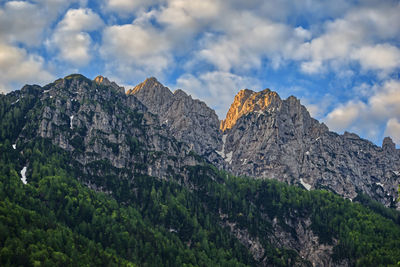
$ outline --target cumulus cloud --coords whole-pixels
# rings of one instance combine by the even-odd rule
[[[294,50],[309,35],[305,29],[293,29],[284,24],[273,22],[265,18],[255,17],[252,13],[246,12],[241,12],[231,17],[231,21],[224,21],[225,34],[221,35],[216,35],[216,37],[207,41],[204,48],[198,54],[198,58],[206,60],[214,65],[219,69],[223,71],[238,70],[248,70],[252,68],[260,67],[263,59],[268,58],[279,63],[280,58],[284,58]]]
[[[385,136],[391,136],[394,142],[399,145],[400,143],[400,122],[399,120],[395,118],[390,118],[392,119],[389,119],[386,125],[385,133]]]
[[[398,15],[400,12],[400,4],[391,4],[388,2],[380,6],[367,6],[359,8],[354,8],[347,12],[344,17],[340,17],[324,24],[322,34],[315,36],[312,40],[301,45],[297,51],[293,54],[293,59],[301,61],[301,71],[311,74],[323,72],[332,65],[338,66],[343,69],[353,61],[358,62],[364,70],[370,70],[383,71],[387,73],[394,70],[400,66],[399,59],[399,49],[386,43],[387,40],[399,39],[400,33],[399,27],[392,27],[400,24],[400,19]]]
[[[376,70],[389,71],[394,69],[400,67],[400,51],[397,47],[387,44],[379,44],[374,46],[366,46],[362,47],[354,53],[353,58],[358,60],[363,69],[370,70]]]
[[[349,129],[352,124],[356,123],[356,120],[359,120],[361,116],[365,113],[367,109],[367,105],[361,101],[353,102],[355,101],[350,101],[344,105],[340,105],[337,107],[326,116],[325,122],[331,130],[337,131],[341,132],[346,129]]]
[[[177,28],[184,29],[192,29],[210,23],[214,19],[220,15],[221,9],[221,5],[219,1],[211,0],[194,0],[190,1],[180,0],[170,0],[167,6],[163,8],[158,18],[159,22],[164,23]]]
[[[132,12],[140,10],[145,9],[157,2],[156,0],[105,0],[105,8],[110,11],[113,12],[119,13],[121,15],[127,15],[132,13]]]
[[[373,140],[378,142],[378,138],[381,138],[381,127],[386,125],[386,133],[394,134],[397,125],[394,120],[400,117],[400,81],[396,80],[389,80],[381,86],[376,86],[372,88],[373,92],[371,96],[364,102],[360,100],[355,101],[351,100],[344,104],[340,104],[323,119],[331,130],[342,132],[344,130],[348,130],[353,131]],[[396,133],[393,137],[397,137]]]
[[[200,74],[195,76],[190,74],[186,74],[178,78],[176,86],[191,94],[191,95],[204,101],[215,110],[220,119],[225,118],[227,112],[237,92],[242,89],[247,88],[260,88],[260,82],[254,78],[239,76],[228,72],[214,71]]]
[[[24,83],[38,83],[49,82],[54,79],[52,74],[45,70],[44,65],[44,61],[42,57],[35,55],[28,54],[25,49],[17,48],[6,44],[0,43],[0,91],[4,93],[11,91],[16,86],[20,86]]]
[[[65,15],[63,19],[59,22],[51,39],[47,43],[50,50],[55,48],[58,52],[58,58],[75,66],[83,66],[88,64],[92,57],[92,52],[93,48],[92,44],[92,40],[88,32],[102,28],[104,24],[98,14],[87,8],[82,8],[78,9],[70,9]]]
[[[33,1],[6,1],[3,7],[0,7],[0,38],[3,42],[12,43],[21,43],[30,47],[40,45],[50,30],[50,26],[67,7],[69,5],[78,1],[76,0],[37,0]]]
[[[45,26],[49,23],[48,18],[42,13],[37,5],[23,1],[11,1],[5,3],[3,8],[0,8],[0,38],[4,41],[11,43],[20,42],[30,46],[32,46],[40,44]]]
[[[159,74],[168,67],[170,60],[169,49],[170,51],[170,44],[167,38],[163,34],[152,27],[146,27],[141,25],[129,24],[123,25],[116,25],[108,27],[104,30],[102,46],[100,50],[101,55],[108,61],[112,68],[116,68],[120,75],[124,76],[135,75],[135,72],[140,71],[147,73]]]

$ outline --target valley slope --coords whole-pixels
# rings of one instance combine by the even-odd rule
[[[342,266],[395,265],[400,258],[400,221],[398,212],[386,208],[366,195],[375,196],[375,191],[361,190],[357,198],[363,205],[351,201],[326,190],[307,190],[278,181],[299,184],[298,173],[280,166],[300,164],[298,149],[315,149],[312,141],[320,136],[324,145],[332,135],[343,141],[346,137],[330,133],[325,126],[312,119],[296,98],[281,100],[277,94],[267,90],[257,94],[249,90],[236,98],[230,112],[232,123],[222,122],[223,129],[214,111],[198,100],[194,100],[180,89],[173,93],[152,77],[125,94],[125,90],[102,76],[92,80],[75,73],[45,86],[30,85],[6,95],[0,95],[0,257],[1,265],[80,265],[84,264],[138,266],[293,266]],[[387,140],[383,150],[364,140],[352,137],[360,143],[380,153],[384,168],[398,167],[398,151]],[[355,181],[345,184],[339,179],[325,187],[335,192],[340,188],[357,186]],[[275,152],[280,165],[264,166],[258,154],[262,152],[269,161]],[[312,183],[311,177],[301,176],[303,183]],[[263,179],[233,176],[231,172]],[[240,157],[252,160],[244,164]],[[377,182],[368,180],[361,185]]]

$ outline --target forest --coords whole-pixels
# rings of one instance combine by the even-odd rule
[[[138,173],[133,176],[118,174],[128,174],[128,169],[116,169],[105,159],[93,161],[85,167],[74,159],[71,153],[53,144],[51,139],[38,137],[35,133],[37,118],[44,104],[38,104],[41,87],[30,86],[6,96],[0,96],[0,266],[245,266],[313,266],[300,253],[301,248],[293,249],[305,237],[298,228],[317,237],[319,243],[332,248],[331,256],[333,263],[354,266],[400,266],[400,216],[398,211],[389,209],[361,194],[352,202],[326,190],[307,190],[273,180],[234,176],[211,165],[204,161],[194,166],[186,166],[166,180]],[[127,140],[134,151],[141,153],[155,153],[143,150],[137,140],[133,137]],[[97,169],[102,175],[85,173],[85,168]],[[26,170],[27,184],[21,181],[21,170]],[[137,169],[146,169],[145,163],[141,162]],[[260,249],[255,251],[249,243],[256,244]]]
[[[7,141],[0,145],[0,213],[0,258],[2,266],[22,265],[27,266],[82,265],[175,266],[254,266],[261,260],[276,266],[286,266],[300,262],[306,265],[296,251],[276,246],[268,238],[274,235],[273,218],[276,218],[281,227],[291,229],[287,222],[288,218],[310,218],[311,228],[318,236],[321,242],[334,245],[333,257],[336,262],[347,260],[354,266],[383,266],[396,265],[400,258],[400,230],[398,213],[383,207],[378,208],[351,202],[324,190],[309,191],[272,180],[257,180],[232,176],[206,164],[188,168],[189,182],[184,183],[179,176],[170,181],[162,181],[149,176],[136,177],[130,181],[118,179],[108,183],[109,192],[97,192],[85,186],[75,177],[78,173],[72,170],[67,153],[49,144],[48,140],[40,139],[25,145],[23,157],[31,159],[27,185],[22,183],[19,175],[21,156]],[[237,228],[246,229],[251,237],[258,237],[266,251],[261,259],[255,260],[247,248],[234,237],[226,226],[226,222],[235,222]]]

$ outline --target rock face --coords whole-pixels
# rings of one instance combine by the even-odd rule
[[[74,74],[44,86],[26,86],[20,91],[9,95],[15,99],[24,97],[33,100],[26,113],[24,125],[18,126],[17,142],[21,145],[33,138],[41,137],[70,153],[87,175],[94,177],[104,177],[113,172],[121,179],[134,179],[138,175],[148,175],[164,179],[177,176],[184,185],[188,174],[184,167],[197,165],[203,161],[193,151],[203,156],[217,166],[237,174],[258,178],[270,178],[305,187],[306,189],[325,188],[335,192],[344,197],[353,199],[360,191],[388,206],[394,206],[400,177],[400,152],[390,138],[385,138],[381,148],[349,132],[339,135],[330,131],[325,125],[312,118],[304,106],[294,96],[282,101],[277,93],[267,89],[258,93],[247,89],[239,92],[225,119],[220,123],[214,111],[204,103],[191,97],[181,90],[172,92],[153,78],[148,79],[125,94],[125,89],[99,75],[92,81],[81,75]],[[271,234],[268,240],[276,246],[295,250],[304,259],[316,266],[352,265],[347,262],[333,263],[331,257],[334,245],[322,244],[310,228],[311,220],[294,214],[285,218],[285,228],[271,217]],[[267,265],[263,258],[265,250],[259,239],[252,236],[249,231],[237,227],[237,222],[230,221],[227,215],[221,214],[221,224],[229,228],[232,234],[246,246],[260,265]],[[84,181],[88,186],[97,190],[108,190],[101,179]]]
[[[188,145],[198,154],[206,157],[212,163],[220,167],[224,164],[222,160],[215,151],[222,146],[222,135],[219,129],[219,120],[214,110],[210,108],[202,101],[192,99],[192,97],[179,89],[172,93],[167,87],[165,87],[154,78],[149,78],[132,89],[127,91],[127,95],[133,95],[143,103],[148,109],[151,112],[158,115],[160,122],[168,129],[170,134],[178,140],[184,142]]]
[[[384,138],[383,149],[353,134],[345,132],[342,136],[330,131],[326,126],[311,117],[305,107],[301,105],[299,100],[292,96],[285,100],[281,100],[277,94],[267,89],[258,93],[247,90],[243,90],[238,93],[225,119],[221,124],[224,144],[221,154],[229,164],[228,169],[238,175],[244,175],[259,178],[270,178],[304,186],[308,190],[312,188],[325,188],[351,199],[355,198],[358,192],[363,192],[387,206],[396,206],[397,191],[400,179],[400,151],[395,149],[395,145],[390,138]]]
[[[280,103],[280,98],[277,93],[266,89],[263,91],[257,93],[252,91],[248,89],[245,89],[240,91],[235,97],[234,101],[231,106],[228,112],[225,120],[221,121],[220,129],[223,131],[230,129],[235,125],[238,119],[243,116],[249,113],[254,112],[262,113],[265,109],[270,108],[268,109],[275,108],[278,103]]]
[[[107,172],[113,169],[125,172],[125,178],[133,179],[134,175],[143,174],[166,179],[183,166],[197,164],[195,158],[189,154],[191,148],[183,143],[178,143],[170,137],[168,131],[161,127],[157,117],[150,112],[134,95],[126,95],[124,89],[102,77],[97,77],[93,82],[81,75],[70,75],[44,87],[39,101],[33,110],[39,110],[39,117],[35,118],[37,125],[36,136],[48,139],[54,144],[72,153],[74,159],[80,163],[89,175],[102,176],[101,170],[103,166]],[[29,139],[26,126],[19,139]]]
[[[400,152],[390,138],[385,138],[382,148],[351,133],[340,135],[330,131],[325,125],[312,118],[307,110],[298,99],[292,96],[285,100],[281,99],[277,93],[268,89],[258,92],[247,89],[238,92],[224,120],[219,123],[215,112],[199,100],[194,100],[180,89],[173,93],[154,78],[150,78],[126,93],[135,96],[153,113],[157,114],[162,125],[178,140],[186,143],[197,153],[203,156],[218,167],[223,168],[236,174],[258,178],[270,178],[305,187],[307,189],[322,188],[330,190],[347,198],[354,199],[360,191],[387,206],[399,205],[396,201],[398,185],[400,180]]]

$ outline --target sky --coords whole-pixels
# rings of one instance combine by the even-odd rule
[[[400,143],[400,1],[383,0],[337,1],[298,0],[105,0],[52,0],[6,1],[0,0],[0,92],[5,93],[19,89],[25,84],[35,84],[44,85],[72,73],[80,73],[91,79],[100,74],[128,89],[152,75],[172,90],[180,88],[206,103],[215,110],[219,118],[223,119],[236,93],[241,89],[247,88],[258,91],[268,88],[277,92],[283,98],[293,95],[300,99],[314,117],[323,122],[332,130],[341,133],[345,131],[353,132],[380,145],[384,136],[391,136],[396,143]]]

